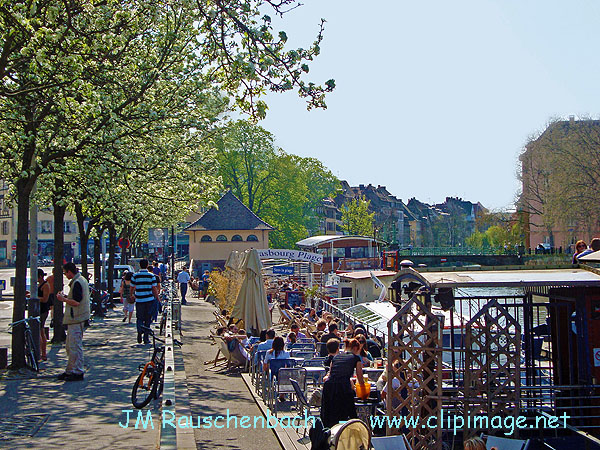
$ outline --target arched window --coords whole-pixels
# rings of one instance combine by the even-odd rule
[[[253,235],[249,235],[247,238],[247,241],[258,241],[258,240],[257,236]]]
[[[212,240],[211,236],[207,235],[203,235],[201,239],[201,242],[211,242]]]
[[[232,241],[243,241],[242,237],[239,235],[234,235],[231,240]]]
[[[225,235],[219,235],[216,239],[216,241],[222,242],[226,242],[227,240],[227,239]]]

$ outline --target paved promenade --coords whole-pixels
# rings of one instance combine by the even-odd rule
[[[48,361],[42,363],[42,370],[36,375],[25,370],[18,373],[0,371],[0,448],[86,448],[91,449],[160,448],[160,401],[155,401],[142,411],[150,411],[153,418],[154,430],[148,425],[145,430],[141,424],[135,429],[137,414],[130,402],[131,388],[138,374],[138,365],[147,361],[152,347],[136,344],[135,324],[126,325],[121,322],[121,311],[116,309],[104,319],[94,321],[84,336],[86,374],[83,382],[61,382],[54,378],[65,370],[66,360],[64,346],[49,346]],[[263,416],[240,375],[207,371],[203,361],[214,359],[217,349],[208,337],[213,317],[213,306],[199,299],[188,299],[188,305],[182,307],[183,348],[176,351],[176,404],[178,417],[182,414],[191,414],[195,425],[198,416],[227,416],[227,412],[237,416]],[[198,449],[281,449],[280,445],[271,429],[237,428],[222,428],[177,430],[188,437],[178,441],[178,448],[193,448],[193,441]],[[0,345],[6,346],[10,341],[7,325],[13,309],[4,301],[0,313]],[[128,428],[123,428],[128,416],[122,410],[133,410]]]
[[[210,365],[204,365],[205,361],[213,360],[217,352],[217,346],[210,343],[209,333],[214,317],[214,306],[201,300],[188,298],[188,304],[182,307],[183,325],[182,329],[184,345],[182,349],[184,357],[191,413],[194,418],[199,415],[204,416],[227,416],[228,408],[230,415],[249,416],[254,423],[253,416],[262,417],[262,413],[239,373],[228,374],[206,370]],[[212,449],[275,450],[282,448],[272,429],[234,427],[219,429],[212,427],[208,429],[195,429],[194,434],[198,449]]]
[[[0,385],[0,447],[16,449],[43,448],[83,448],[96,449],[157,448],[159,436],[159,426],[135,429],[132,422],[128,428],[119,427],[119,422],[125,425],[126,417],[122,410],[132,409],[130,397],[132,386],[139,372],[137,368],[147,357],[149,346],[137,345],[135,325],[123,325],[120,314],[111,313],[109,317],[92,323],[84,335],[84,348],[86,372],[84,381],[74,382],[64,382],[56,380],[56,376],[63,372],[66,365],[66,354],[63,346],[51,346],[48,350],[48,361],[41,363],[42,369],[37,376],[26,371],[19,373],[1,372]],[[8,320],[2,318],[0,325],[1,334],[6,334]],[[158,417],[159,402],[149,408]]]

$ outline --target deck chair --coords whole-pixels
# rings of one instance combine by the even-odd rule
[[[213,364],[214,369],[217,365],[218,362],[219,366],[223,366],[227,364],[227,357],[224,355],[221,357],[218,356],[221,354],[221,349],[219,345],[215,358],[213,360],[207,361],[204,362],[204,365]],[[211,337],[213,341],[214,344],[218,344],[216,339],[218,336],[217,337],[211,329]]]
[[[486,443],[486,449],[490,450],[494,448],[498,450],[526,450],[529,445],[529,440],[522,440],[491,436],[487,436]]]
[[[230,351],[226,340],[219,336],[216,336],[215,339],[219,345],[221,353],[227,358],[227,363],[226,368],[227,370],[235,368],[242,366],[246,367],[249,362],[242,354],[239,348],[239,345],[236,345],[233,351]]]
[[[279,305],[276,306],[279,308],[280,316],[279,324],[283,324],[289,327],[294,320],[290,313]]]
[[[334,425],[331,429],[331,434],[329,441],[330,449],[335,450],[369,450],[371,447],[371,434],[367,425],[362,421],[358,419],[352,419],[352,420]]]
[[[410,445],[406,439],[404,435],[397,435],[395,436],[373,437],[371,442],[374,449],[377,450],[412,450]]]
[[[227,319],[216,311],[214,311],[213,314],[214,314],[217,321],[217,326],[220,327],[227,327]]]

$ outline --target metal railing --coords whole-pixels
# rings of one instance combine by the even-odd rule
[[[386,352],[386,334],[374,327],[361,321],[357,318],[346,312],[344,309],[337,306],[326,300],[321,300],[321,303],[323,310],[328,312],[338,319],[342,325],[339,329],[345,329],[350,323],[355,327],[360,324],[369,335],[377,337],[381,341],[382,347],[382,352]]]
[[[398,255],[403,256],[455,256],[472,255],[476,256],[495,255],[518,255],[519,253],[516,249],[492,248],[476,248],[465,246],[458,247],[415,247],[408,249],[398,250]]]

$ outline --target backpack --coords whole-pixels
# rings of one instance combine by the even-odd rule
[[[325,428],[320,418],[318,416],[315,420],[314,425],[309,431],[309,436],[311,443],[311,450],[329,450],[329,439],[331,435],[331,431],[329,428]]]

